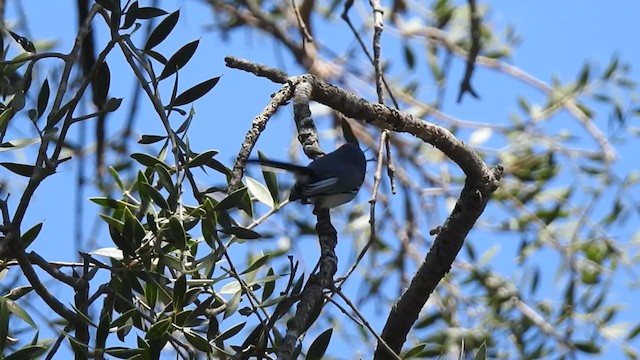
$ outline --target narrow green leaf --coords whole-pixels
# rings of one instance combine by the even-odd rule
[[[158,8],[152,7],[139,7],[136,13],[136,17],[139,19],[149,19],[168,14],[166,11]]]
[[[116,184],[120,190],[124,191],[124,186],[122,181],[120,178],[118,173],[116,169],[111,166],[109,166],[109,172]]]
[[[272,295],[275,288],[275,280],[270,280],[264,284],[262,295],[262,301],[263,303]],[[268,271],[267,272],[267,276],[271,276],[275,274],[274,270],[270,267]]]
[[[119,7],[117,6],[115,1],[113,0],[96,0],[96,3],[103,7],[105,9],[112,12],[119,11],[120,11]]]
[[[171,104],[173,106],[179,106],[187,104],[192,102],[207,94],[219,81],[220,77],[215,77],[198,84],[187,90],[182,93],[175,98]]]
[[[0,162],[0,166],[4,167],[8,170],[16,174],[27,177],[31,177],[33,174],[35,167],[31,165],[21,164],[9,162]]]
[[[269,170],[265,167],[263,167],[262,170],[263,177],[273,200],[275,203],[279,203],[279,191],[277,178],[274,172]],[[260,160],[267,160],[267,157],[263,153],[259,151],[258,154]]]
[[[120,106],[123,100],[123,98],[110,98],[106,103],[103,108],[104,112],[113,112],[117,110]]]
[[[47,124],[45,128],[46,129],[50,129],[54,128],[67,113],[74,103],[73,101],[69,101],[64,105],[57,111],[54,113],[50,113],[48,117],[47,118]]]
[[[237,207],[245,194],[247,190],[243,187],[228,195],[217,204],[214,206],[213,210],[226,210]]]
[[[33,328],[36,329],[38,328],[36,324],[27,312],[15,302],[5,297],[0,297],[0,302],[3,302],[5,307],[7,307],[8,311],[15,315],[26,323]]]
[[[121,359],[140,359],[144,351],[143,349],[137,348],[114,347],[110,347],[103,350],[108,354],[116,358]]]
[[[35,240],[42,228],[43,224],[44,223],[40,222],[22,234],[21,238],[23,245],[23,249],[27,249],[30,244]]]
[[[169,15],[159,23],[157,27],[153,30],[148,39],[144,47],[145,50],[149,50],[153,48],[162,42],[171,32],[174,28],[177,23],[179,16],[179,9]]]
[[[39,138],[35,138],[19,139],[13,140],[0,144],[0,152],[7,151],[9,151],[21,148],[37,143],[38,143],[42,140],[38,137]]]
[[[246,183],[249,193],[255,197],[258,201],[266,205],[271,209],[274,207],[274,204],[272,196],[269,190],[262,184],[256,180],[250,177],[246,176]]]
[[[224,312],[223,318],[225,319],[236,313],[237,310],[242,296],[242,291],[237,291],[231,298],[227,303],[227,307]]]
[[[173,55],[169,58],[163,70],[157,80],[159,81],[164,79],[168,77],[176,72],[185,66],[194,54],[199,44],[199,39],[183,46]]]
[[[146,54],[153,59],[154,59],[163,65],[167,63],[167,59],[161,54],[153,50],[145,50]]]
[[[167,136],[153,135],[142,135],[140,140],[137,142],[140,144],[152,144],[163,140],[167,138]]]
[[[184,297],[186,293],[187,287],[186,280],[186,276],[183,274],[176,279],[173,291],[173,299],[174,307],[175,311],[181,311],[184,305]],[[174,217],[170,219],[175,219]]]
[[[125,12],[125,20],[121,28],[123,30],[130,28],[135,22],[139,8],[139,6],[138,1],[134,1]]]
[[[601,348],[596,345],[595,343],[591,342],[576,342],[572,344],[577,348],[575,349],[577,349],[583,352],[591,354],[597,354],[601,353]]]
[[[9,327],[9,314],[8,307],[5,301],[0,300],[0,339],[7,339]],[[0,344],[0,353],[4,353],[4,348],[7,341],[2,341]]]
[[[169,317],[158,321],[151,326],[147,332],[145,338],[150,340],[159,339],[165,336],[168,332],[168,331],[172,324],[172,319],[173,318]]]
[[[193,119],[194,114],[195,116],[195,111],[192,106],[190,110],[189,114],[187,117],[176,131],[176,134],[180,134],[186,131],[187,131],[190,126]],[[175,99],[176,94],[172,92],[172,99]]]
[[[251,272],[259,268],[266,263],[269,258],[269,254],[265,254],[254,261],[247,269],[240,273],[243,275]]]
[[[181,222],[175,217],[171,217],[169,223],[169,227],[172,238],[176,247],[180,249],[184,249],[186,245],[187,236],[184,228]]]
[[[215,342],[223,341],[232,337],[239,333],[244,327],[246,324],[246,322],[242,322],[240,323],[235,325],[225,331],[219,335],[215,338]]]
[[[38,95],[37,104],[37,118],[39,119],[44,113],[48,104],[50,93],[50,89],[48,81],[48,79],[45,79]]]
[[[25,37],[19,35],[9,30],[10,31],[8,31],[15,41],[27,52],[35,53],[36,51],[34,44],[28,39]]]
[[[95,76],[93,90],[95,92],[94,99],[98,108],[102,108],[105,107],[106,102],[110,87],[111,81],[110,69],[105,60],[99,64],[99,66]]]
[[[163,161],[158,158],[153,157],[147,154],[141,153],[135,153],[130,155],[131,159],[132,158],[141,164],[145,166],[153,168],[154,166],[158,164],[166,168],[167,169],[169,169],[169,166],[163,162]]]
[[[332,335],[333,329],[329,328],[317,337],[311,345],[307,353],[306,360],[321,360],[326,352],[328,346]]]
[[[124,201],[110,198],[102,197],[90,197],[89,200],[103,207],[114,209],[124,209],[125,207],[133,209],[137,209],[138,206],[134,204],[128,203]]]
[[[221,232],[233,235],[237,237],[237,238],[250,240],[257,239],[262,237],[262,235],[252,230],[246,228],[234,226],[226,228],[220,230]]]
[[[189,162],[189,167],[196,167],[201,166],[209,162],[210,159],[218,153],[218,151],[216,150],[208,150],[199,154],[190,161]]]
[[[475,355],[474,360],[486,360],[487,356],[486,342],[483,342],[479,348],[478,349]]]
[[[198,350],[208,354],[212,352],[212,347],[206,339],[194,332],[190,329],[185,329],[184,334],[187,340],[191,345]]]
[[[5,126],[10,119],[15,115],[15,112],[11,107],[7,108],[1,113],[0,114],[0,128],[5,128]]]
[[[632,340],[639,334],[640,334],[640,324],[638,324],[630,331],[626,338],[627,341],[631,341]]]
[[[156,165],[154,168],[158,176],[158,181],[161,186],[169,193],[169,196],[177,197],[177,191],[175,185],[173,184],[173,180],[167,169],[160,165]]]
[[[141,183],[139,185],[143,195],[148,195],[153,201],[157,205],[162,209],[166,210],[170,210],[170,207],[167,201],[161,193],[154,187],[147,183]]]

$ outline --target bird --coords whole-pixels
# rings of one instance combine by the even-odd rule
[[[302,166],[280,161],[257,159],[248,159],[246,163],[256,163],[268,167],[281,169],[293,173],[297,180],[290,191],[289,201],[299,201],[303,204],[313,204],[316,209],[330,209],[344,204],[354,199],[364,181],[366,172],[366,160],[364,152],[355,143],[346,143],[336,150],[316,159],[306,166]]]

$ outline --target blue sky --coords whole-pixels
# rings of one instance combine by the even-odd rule
[[[510,24],[514,25],[524,41],[513,53],[513,63],[529,73],[547,82],[556,74],[565,81],[575,78],[586,58],[604,69],[614,52],[633,65],[640,64],[640,48],[638,44],[640,3],[634,0],[605,2],[593,0],[577,1],[517,1],[504,0],[487,2],[491,9],[489,15],[496,28],[501,29]],[[245,73],[225,68],[223,58],[228,55],[246,58],[274,66],[279,65],[272,41],[259,34],[235,34],[230,42],[222,42],[217,34],[204,30],[212,18],[212,12],[207,6],[196,1],[163,2],[161,6],[168,10],[181,9],[181,17],[176,30],[160,49],[170,53],[186,42],[200,38],[200,48],[181,76],[182,90],[207,78],[222,75],[220,83],[208,96],[196,101],[197,114],[189,136],[193,149],[205,150],[212,148],[219,150],[218,160],[230,165],[253,117],[260,112],[278,86]],[[75,181],[76,166],[73,161],[60,166],[59,173],[46,180],[36,193],[24,222],[25,229],[44,220],[44,227],[33,249],[48,259],[71,261],[77,259],[72,245],[75,193],[70,183]],[[491,70],[478,68],[473,80],[476,89],[482,96],[481,102],[467,96],[461,105],[452,100],[445,104],[445,110],[463,119],[492,123],[506,122],[508,114],[516,108],[515,96],[521,94],[541,102],[545,97]],[[29,36],[35,40],[59,40],[55,50],[66,52],[71,48],[76,26],[74,1],[57,1],[23,2],[29,23]],[[287,150],[278,145],[295,136],[287,108],[269,123],[268,130],[259,142],[259,148],[274,158],[284,158]],[[118,71],[125,71],[124,62],[118,52],[109,56],[112,75],[111,96],[126,98],[122,108],[129,106],[126,99],[132,93],[133,81],[126,75],[118,82]],[[625,174],[631,168],[637,168],[637,156],[628,156],[640,150],[637,141],[618,145],[620,159],[615,167]],[[495,242],[477,240],[478,249],[486,250],[498,244],[500,257],[513,258],[517,243],[498,237]],[[149,114],[148,121],[138,120],[141,133],[159,134],[163,132],[146,102],[142,102],[141,113]],[[83,221],[86,235],[91,232],[97,207],[86,201]],[[344,43],[346,26],[339,21],[328,33],[335,33],[335,41]],[[10,205],[14,207],[25,181],[10,183],[12,196]],[[104,234],[83,251],[111,244]],[[7,4],[7,20],[16,19],[15,1]],[[108,126],[113,131],[123,119],[109,118]],[[382,318],[374,319],[374,326],[380,330],[386,315],[383,311]],[[495,267],[507,271],[515,265],[509,261]],[[400,49],[383,48],[383,55],[390,57]],[[294,74],[301,71],[289,63],[284,70]],[[601,128],[606,129],[606,117],[595,120]],[[15,161],[21,158],[7,159],[5,153],[0,155],[1,161]],[[574,125],[560,122],[560,127],[575,129]],[[636,309],[628,314],[637,320],[639,314]],[[462,64],[455,64],[453,68],[462,74]],[[624,296],[624,288],[617,288],[618,296]],[[84,197],[93,196],[93,190],[86,190]],[[609,357],[618,358],[621,354],[614,351]],[[634,69],[633,76],[638,81],[638,70]],[[630,234],[632,229],[626,229],[622,236]],[[366,202],[367,194],[358,198]],[[103,27],[99,33],[104,41]],[[144,151],[148,149],[139,147],[135,151]],[[87,133],[92,134],[91,125]]]

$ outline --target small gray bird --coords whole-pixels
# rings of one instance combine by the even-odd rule
[[[264,166],[276,168],[292,172],[296,176],[296,181],[290,192],[289,201],[300,200],[302,204],[313,204],[317,209],[333,208],[346,203],[354,199],[364,181],[366,170],[366,159],[364,154],[357,144],[347,143],[336,150],[313,161],[306,167],[283,162],[268,160],[249,159],[247,163],[258,163]]]

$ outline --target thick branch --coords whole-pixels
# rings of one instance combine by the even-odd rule
[[[503,170],[500,164],[491,170],[474,151],[444,128],[415,117],[411,114],[368,101],[310,75],[304,75],[296,78],[297,83],[309,84],[312,89],[310,98],[334,109],[349,117],[366,122],[382,129],[409,133],[435,146],[456,163],[463,170],[467,177],[463,190],[452,213],[440,229],[432,247],[409,287],[392,309],[382,335],[383,339],[395,353],[399,353],[410,329],[430,295],[444,275],[449,271],[454,260],[462,246],[465,238],[483,211],[492,193],[496,190]],[[286,359],[292,352],[302,325],[306,323],[308,316],[303,314],[319,304],[315,298],[322,289],[325,277],[318,279],[312,276],[304,291],[309,293],[308,299],[298,305],[295,317],[289,322],[283,350],[279,353],[279,358]],[[272,74],[275,70],[243,60],[226,57],[227,66],[249,71],[258,74]],[[388,358],[394,355],[380,346],[376,353],[376,358]],[[321,219],[319,214],[318,231],[322,247]],[[321,270],[319,274],[323,274],[321,258]]]
[[[502,166],[497,166],[493,170],[488,181],[484,183],[471,184],[468,179],[456,204],[451,214],[440,229],[432,247],[412,280],[410,285],[393,307],[382,332],[382,337],[391,349],[396,353],[400,353],[411,327],[416,321],[421,310],[438,283],[449,271],[454,260],[461,248],[467,235],[484,209],[502,174]],[[374,359],[392,359],[394,355],[389,353],[387,349],[379,344]]]
[[[331,288],[333,285],[333,277],[337,270],[337,258],[335,254],[335,247],[337,243],[337,233],[331,222],[328,208],[315,211],[318,221],[316,226],[316,230],[318,234],[321,251],[319,271],[315,274],[311,275],[305,287],[302,292],[295,314],[287,323],[287,333],[281,345],[278,349],[278,360],[288,360],[292,358],[298,339],[308,328],[313,321],[312,314],[319,314],[324,302],[323,289]]]

